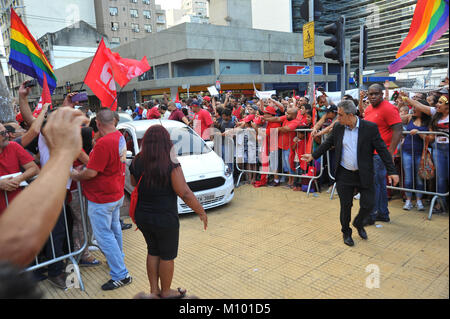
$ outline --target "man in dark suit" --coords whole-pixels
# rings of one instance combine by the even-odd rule
[[[345,244],[353,247],[352,230],[349,226],[351,217],[351,209],[353,205],[353,196],[356,188],[360,193],[360,210],[353,222],[353,226],[357,229],[361,238],[367,239],[367,235],[364,229],[364,222],[366,218],[372,212],[374,205],[374,173],[373,158],[375,149],[381,158],[387,170],[389,182],[395,186],[400,179],[396,172],[394,164],[385,144],[381,138],[377,124],[360,119],[356,115],[356,105],[349,100],[338,103],[338,120],[330,135],[313,154],[303,154],[302,159],[308,162],[321,156],[334,145],[335,147],[335,168],[336,184],[341,206],[340,219]]]

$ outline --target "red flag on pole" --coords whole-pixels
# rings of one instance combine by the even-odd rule
[[[36,117],[39,115],[42,109],[42,106],[47,103],[50,103],[50,110],[52,107],[51,103],[52,103],[50,91],[48,86],[47,79],[45,73],[43,75],[43,89],[41,97],[38,104],[33,113],[33,116]]]
[[[107,49],[103,40],[102,39],[84,80],[84,82],[93,92],[97,96],[101,102],[102,106],[110,108],[114,111],[117,109],[117,104],[116,97],[117,95],[112,66],[107,54]]]
[[[122,88],[128,84],[130,80],[141,75],[146,72],[151,68],[145,55],[141,61],[137,60],[122,58],[119,53],[113,52],[108,48],[106,48],[105,52],[111,64],[112,69],[115,81],[119,84]]]

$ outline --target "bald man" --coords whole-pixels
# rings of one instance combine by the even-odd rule
[[[124,262],[122,239],[122,233],[120,221],[120,211],[124,198],[124,186],[126,151],[126,143],[122,134],[116,129],[114,113],[110,109],[104,108],[97,113],[96,120],[97,126],[101,136],[97,141],[89,157],[89,161],[84,170],[72,173],[72,178],[77,181],[82,181],[83,193],[87,200],[88,206],[88,215],[91,222],[94,235],[107,260],[110,270],[111,279],[102,286],[102,290],[112,290],[131,283],[132,278],[129,274]]]

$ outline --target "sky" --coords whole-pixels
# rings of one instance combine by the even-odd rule
[[[155,2],[157,5],[161,5],[161,8],[165,10],[170,9],[180,9],[182,0],[155,0]]]

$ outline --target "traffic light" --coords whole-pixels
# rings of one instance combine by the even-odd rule
[[[357,68],[354,73],[353,77],[355,84],[356,88],[360,87],[359,86],[359,68]]]
[[[344,25],[341,18],[340,20],[332,24],[330,24],[324,27],[324,32],[331,35],[331,37],[324,40],[324,44],[333,48],[333,49],[324,53],[324,57],[338,61],[342,66],[344,63],[344,50],[345,44]]]
[[[368,43],[368,33],[367,26],[363,26],[363,34],[362,32],[363,38],[361,42],[361,38],[360,33],[359,33],[351,37],[352,45],[351,52],[352,56],[351,63],[354,64],[359,64],[359,48],[362,43],[363,64],[362,62],[362,66],[364,70],[365,69],[367,65],[367,59],[368,53],[367,55]]]

